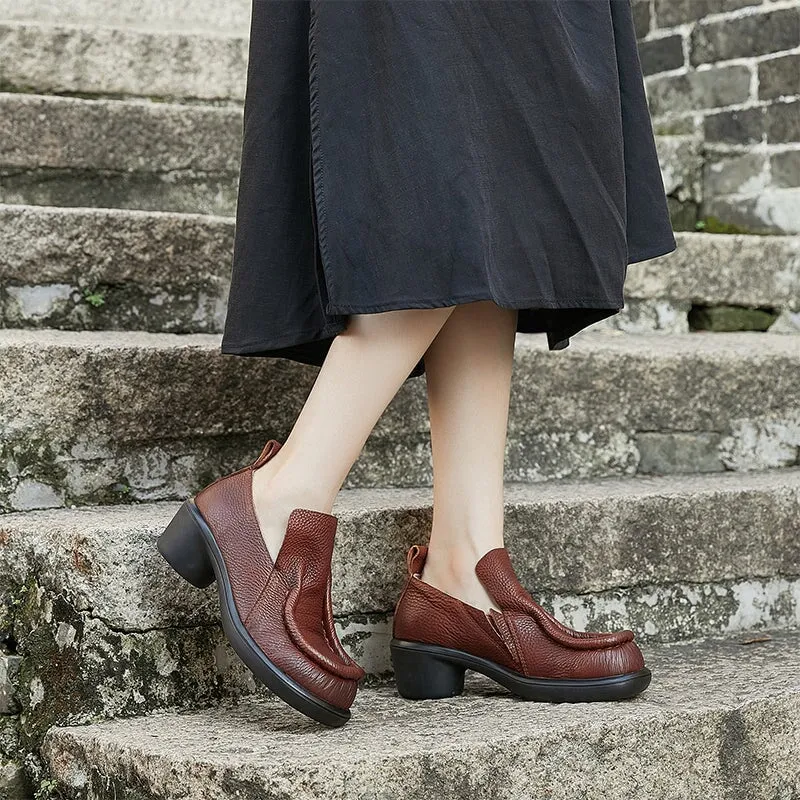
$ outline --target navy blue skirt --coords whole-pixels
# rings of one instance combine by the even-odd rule
[[[546,334],[550,350],[563,349],[578,331],[623,309],[626,266],[676,249],[649,115],[629,0],[254,0],[232,277],[221,352],[286,358],[320,366],[334,337],[345,328],[350,314],[448,306],[485,299],[518,311],[518,332]],[[409,377],[423,374],[422,360]]]

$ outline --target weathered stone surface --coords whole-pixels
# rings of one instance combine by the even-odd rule
[[[776,187],[800,187],[800,150],[790,149],[783,152],[772,153],[770,160],[770,166],[773,183]]]
[[[663,257],[629,266],[625,286],[626,300],[664,299],[686,301],[710,306],[717,305],[766,306],[800,309],[800,236],[768,236],[689,234],[677,234],[678,247],[676,251]]]
[[[655,676],[651,689],[632,702],[610,704],[551,705],[516,702],[485,679],[471,679],[463,696],[446,700],[414,703],[400,699],[392,686],[360,692],[350,724],[338,731],[322,730],[276,701],[245,702],[237,707],[187,715],[165,714],[86,727],[55,730],[48,735],[43,752],[62,793],[71,800],[152,800],[181,796],[226,800],[236,797],[309,798],[376,800],[432,797],[455,800],[489,796],[500,799],[547,795],[557,800],[578,797],[594,799],[744,797],[755,800],[789,797],[800,791],[800,763],[796,757],[800,726],[798,634],[784,634],[746,646],[735,640],[646,650]]]
[[[800,99],[789,102],[775,102],[765,108],[767,142],[772,144],[795,143],[800,142]]]
[[[253,459],[267,438],[286,436],[313,382],[316,369],[282,360],[221,357],[218,337],[198,334],[86,333],[0,330],[0,418],[3,422],[0,503],[8,510],[90,501],[113,502],[184,497],[219,475]],[[793,336],[750,333],[629,336],[615,331],[589,332],[577,336],[565,351],[548,351],[542,337],[518,335],[514,384],[511,397],[506,479],[530,481],[635,474],[639,458],[636,436],[641,431],[719,432],[727,469],[754,469],[795,463],[800,419],[800,349]],[[347,486],[426,485],[430,480],[428,424],[423,380],[409,380],[383,415],[349,477]],[[777,462],[756,444],[765,439],[784,453]],[[752,392],[752,374],[758,374],[760,391]]]
[[[131,329],[173,332],[216,332],[222,330],[229,279],[234,227],[232,218],[100,209],[67,209],[30,206],[0,206],[0,317],[4,313],[6,327],[54,327],[72,329]]]
[[[795,533],[800,522],[800,469],[779,472],[617,480],[541,486],[510,485],[507,490],[507,542],[522,581],[565,622],[583,630],[632,627],[644,642],[800,624],[800,573],[800,549]],[[154,541],[176,508],[175,503],[139,506],[40,512],[0,517],[0,597],[12,615],[3,624],[13,627],[20,655],[18,687],[23,748],[33,750],[50,725],[85,722],[97,717],[130,716],[169,706],[206,706],[222,698],[250,695],[257,686],[221,636],[214,590],[196,591],[173,574],[154,549]],[[388,654],[392,609],[403,582],[405,548],[428,537],[431,510],[429,490],[345,490],[334,509],[341,522],[334,558],[334,598],[341,641],[372,675],[386,675],[391,669]]]
[[[693,29],[691,39],[691,63],[696,65],[708,62],[763,55],[768,53],[790,49],[800,45],[800,7],[772,9],[766,7],[763,11],[715,20],[704,20]]]
[[[20,746],[19,737],[19,716],[0,715],[0,797],[4,800],[32,800],[32,789],[23,768],[25,755]]]
[[[699,203],[702,199],[702,168],[703,160],[701,140],[694,136],[659,136],[656,141],[666,196],[682,203]]]
[[[64,329],[132,329],[171,332],[220,332],[228,286],[234,227],[233,218],[86,208],[55,208],[35,206],[0,206],[0,318],[5,314],[5,327],[56,327]],[[693,302],[710,306],[720,304],[787,306],[800,305],[800,239],[794,237],[714,236],[692,233],[677,233],[678,250],[661,258],[629,265],[626,283],[626,309],[602,324],[634,333],[659,330],[677,333],[688,331],[686,316]],[[91,303],[97,297],[102,305]]]
[[[195,29],[209,31],[228,31],[246,34],[250,15],[251,0],[227,0],[224,4],[213,0],[131,0],[125,3],[110,3],[106,0],[26,0],[24,4],[14,0],[0,0],[0,20],[38,21],[43,23],[92,24],[140,28],[146,27],[158,30],[175,29]]]
[[[800,574],[800,545],[794,534],[800,522],[800,469],[761,472],[607,479],[591,482],[555,482],[539,485],[509,484],[506,491],[506,529],[508,545],[523,580],[538,592],[579,595],[637,585],[694,584]],[[155,551],[155,540],[177,508],[177,503],[158,503],[145,505],[46,511],[0,516],[0,530],[6,543],[0,551],[6,580],[23,587],[33,579],[45,594],[65,597],[78,612],[89,612],[113,630],[131,632],[216,623],[218,612],[214,590],[200,592],[179,579]],[[344,490],[334,510],[340,520],[334,562],[334,606],[338,616],[391,612],[403,583],[405,551],[411,544],[426,540],[431,526],[430,489],[366,490]],[[676,530],[685,531],[678,542],[673,535]]]
[[[655,0],[655,13],[658,27],[668,27],[697,21],[708,15],[732,11],[748,6],[759,5],[763,0]]]
[[[794,96],[800,94],[800,57],[800,53],[794,53],[760,61],[758,65],[759,99],[764,100],[771,100],[786,96]]]
[[[171,211],[180,213],[229,216],[235,213],[238,182],[238,175],[214,175],[185,172],[171,173],[95,171],[60,169],[4,170],[0,167],[0,199],[3,203],[74,207],[91,207],[115,209],[134,209],[146,211]]]
[[[689,333],[688,316],[692,304],[688,301],[677,299],[646,299],[626,298],[625,307],[617,314],[593,325],[597,329],[613,329],[635,334],[657,331],[665,333]]]
[[[702,306],[695,306],[689,316],[689,322],[692,330],[729,331],[742,331],[746,330],[759,331],[767,331],[776,320],[779,313],[769,309],[749,308],[737,306],[720,306],[711,308]]]
[[[21,91],[39,94],[75,94],[242,101],[244,94],[247,60],[247,39],[243,36],[222,36],[216,33],[146,31],[104,26],[78,27],[74,25],[0,22],[0,49],[3,55],[0,85],[6,91]],[[62,19],[59,13],[53,21]]]
[[[740,64],[698,71],[692,71],[679,75],[659,75],[647,79],[647,91],[651,113],[656,116],[674,113],[690,113],[702,109],[721,107],[745,102],[750,97],[751,71],[748,66]]]
[[[93,100],[0,93],[0,165],[6,168],[28,169],[39,168],[152,173],[218,173],[237,174],[239,166],[242,116],[240,107],[185,105],[136,101]]]
[[[753,145],[763,142],[766,132],[766,106],[755,107],[711,113],[704,116],[704,137],[707,142],[743,145]]]
[[[0,714],[15,714],[19,711],[17,700],[17,682],[20,663],[20,657],[15,655],[4,655],[0,652]]]
[[[642,38],[646,36],[650,30],[652,18],[652,10],[650,0],[632,0],[632,9],[635,29],[637,38]]]
[[[729,154],[709,152],[706,156],[703,174],[704,185],[703,189],[706,196],[714,196],[726,194],[757,194],[769,186],[771,179],[769,167],[769,156],[764,153],[752,152]]]
[[[800,188],[773,188],[752,196],[731,196],[709,197],[704,204],[704,208],[709,215],[727,223],[735,224],[748,231],[764,234],[800,234],[800,215],[797,210],[800,206]]]
[[[679,33],[640,41],[638,47],[643,73],[647,75],[679,68],[684,65],[683,38]]]

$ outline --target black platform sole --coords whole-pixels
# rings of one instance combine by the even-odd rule
[[[222,555],[207,524],[192,500],[186,500],[157,541],[158,550],[176,572],[197,588],[205,588],[216,580],[220,602],[223,629],[234,650],[258,680],[262,682],[274,693],[292,707],[314,720],[331,727],[340,727],[350,719],[350,710],[338,708],[314,696],[279,669],[267,658],[247,631],[239,616],[234,603],[231,585]]]
[[[488,660],[461,651],[440,646],[392,639],[390,646],[398,692],[403,698],[416,700],[438,699],[460,695],[463,691],[465,670],[469,669],[481,673],[526,700],[555,703],[574,702],[613,701],[632,698],[644,691],[651,682],[651,672],[646,667],[637,672],[604,678],[582,679],[554,679],[528,678]]]

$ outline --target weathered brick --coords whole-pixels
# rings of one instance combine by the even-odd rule
[[[756,107],[747,109],[721,112],[707,115],[704,120],[704,136],[706,141],[713,142],[741,144],[753,144],[762,141],[765,131],[765,107]]]
[[[726,59],[759,55],[792,48],[800,44],[800,8],[785,8],[735,18],[701,23],[692,31],[690,58],[692,64],[696,65]]]
[[[745,197],[737,196],[728,196],[710,197],[703,201],[704,216],[715,217],[722,223],[734,225],[745,232],[763,234],[800,234],[800,215],[796,212],[800,205],[800,189],[792,188],[767,190],[759,195]]]
[[[759,98],[764,100],[773,99],[786,95],[800,95],[800,54],[795,53],[789,55],[781,56],[760,62],[758,66],[759,92]]]
[[[762,0],[656,0],[655,7],[656,25],[661,28],[699,20],[709,14],[735,10],[747,6],[760,4]]]
[[[639,39],[647,35],[650,30],[652,18],[650,0],[632,0],[632,11],[636,35]]]
[[[662,37],[639,42],[639,53],[644,74],[651,74],[679,68],[684,65],[683,42],[683,36],[677,35]]]
[[[765,154],[757,153],[747,153],[725,156],[709,153],[704,166],[704,175],[703,192],[705,196],[710,196],[724,194],[754,194],[763,190],[768,183],[767,162],[768,158]]]
[[[647,79],[647,91],[651,113],[655,116],[671,113],[681,113],[742,103],[748,100],[750,95],[751,75],[750,68],[744,64],[689,72],[682,75],[668,75],[658,76]]]
[[[800,187],[800,150],[789,150],[784,152],[771,155],[771,169],[773,186],[789,188]]]
[[[766,108],[766,127],[768,143],[777,143],[800,142],[800,101],[786,103],[780,102],[774,103]]]

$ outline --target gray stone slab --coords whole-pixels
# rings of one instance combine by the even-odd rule
[[[127,172],[184,174],[188,176],[200,173],[237,173],[239,168],[242,114],[238,106],[183,105],[140,101],[95,100],[0,93],[0,164],[5,170],[39,168]]]
[[[185,496],[255,457],[268,437],[285,438],[313,382],[317,369],[281,360],[220,356],[218,336],[106,332],[102,333],[0,330],[0,418],[3,422],[4,459],[0,468],[0,506],[9,511],[51,507],[73,503],[170,499]],[[543,336],[518,336],[514,382],[511,396],[506,479],[536,482],[557,478],[579,479],[636,474],[641,457],[639,434],[679,432],[696,437],[696,453],[711,447],[703,463],[716,454],[721,469],[748,470],[796,465],[800,443],[800,348],[794,335],[755,332],[629,335],[614,331],[582,332],[565,351],[548,351]],[[427,410],[423,380],[408,380],[384,413],[348,478],[347,487],[429,485],[431,477]],[[686,467],[682,456],[674,472]]]
[[[245,35],[223,35],[217,32],[147,31],[103,26],[83,27],[65,24],[42,24],[18,22],[0,22],[0,49],[2,53],[2,86],[4,90],[40,94],[67,94],[146,97],[156,99],[174,98],[243,101],[245,86],[248,41]]]
[[[148,800],[188,796],[219,800],[247,797],[383,800],[433,797],[456,800],[475,797],[512,798],[542,796],[565,800],[579,796],[591,800],[744,797],[754,800],[794,796],[800,789],[800,693],[798,635],[780,634],[764,642],[745,645],[736,640],[647,649],[646,657],[655,674],[650,689],[634,701],[612,704],[545,705],[516,701],[483,679],[471,681],[464,696],[441,701],[415,702],[400,700],[391,686],[358,693],[352,720],[342,730],[322,730],[277,702],[261,701],[194,714],[158,714],[138,719],[49,732],[43,755],[64,794],[71,800]]]
[[[251,0],[228,0],[224,4],[213,0],[130,0],[124,3],[110,3],[106,0],[25,0],[24,4],[16,0],[0,0],[0,20],[36,21],[51,25],[55,20],[60,24],[100,24],[113,27],[126,27],[135,29],[220,31],[225,30],[246,35],[249,23]]]
[[[125,211],[116,209],[56,208],[32,206],[0,206],[0,308],[4,309],[6,327],[52,327],[72,329],[130,329],[172,332],[217,332],[222,329],[229,279],[234,226],[231,218],[154,212]]]
[[[5,327],[55,327],[63,329],[131,329],[170,332],[215,332],[221,330],[230,272],[234,222],[230,217],[108,209],[0,205],[0,315],[5,314]],[[626,283],[626,307],[602,326],[638,333],[655,330],[675,333],[688,332],[687,314],[692,305],[735,305],[793,310],[800,307],[800,236],[713,235],[696,233],[677,233],[678,250],[666,256],[629,265]],[[86,297],[100,296],[101,305],[92,305]]]
[[[725,633],[800,625],[800,469],[771,472],[631,479],[507,487],[505,536],[521,580],[539,600],[570,626],[583,630],[633,629],[642,642],[669,641]],[[26,739],[36,742],[51,725],[144,713],[167,706],[203,706],[223,698],[253,694],[257,686],[221,635],[215,590],[196,591],[174,574],[154,549],[155,540],[174,512],[177,504],[162,504],[36,512],[0,516],[0,624],[0,637],[12,630],[21,659],[14,685],[15,701],[24,713]],[[406,547],[427,540],[431,520],[430,490],[344,490],[334,510],[340,520],[333,565],[333,594],[338,633],[346,647],[372,677],[390,674],[391,614],[404,580]]]
[[[5,655],[0,652],[0,715],[16,714],[19,709],[17,699],[17,684],[19,669],[21,658],[15,655]]]
[[[759,472],[610,479],[588,482],[555,482],[538,485],[509,484],[506,489],[506,537],[522,580],[537,593],[576,595],[607,592],[621,587],[693,584],[800,576],[800,543],[795,535],[800,523],[800,468]],[[179,506],[173,502],[140,505],[42,511],[1,516],[3,581],[25,586],[33,579],[45,594],[65,596],[77,611],[86,611],[115,630],[130,632],[215,623],[218,616],[215,591],[200,592],[178,578],[155,551],[155,540]],[[334,562],[334,604],[337,615],[348,616],[391,612],[402,585],[406,550],[413,543],[427,541],[431,518],[430,489],[352,489],[341,492],[334,511],[340,519]],[[651,622],[657,622],[659,609],[651,606]]]

